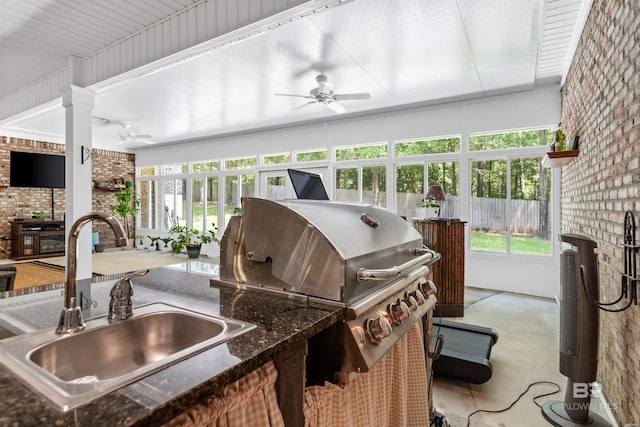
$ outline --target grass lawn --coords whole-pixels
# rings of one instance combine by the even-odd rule
[[[518,254],[541,255],[551,255],[552,245],[550,240],[544,240],[534,237],[511,236],[511,253]],[[506,253],[506,235],[502,234],[497,234],[477,232],[472,232],[470,244],[472,250],[476,251]]]

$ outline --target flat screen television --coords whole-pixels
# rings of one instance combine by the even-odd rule
[[[11,151],[10,156],[10,187],[65,188],[65,156],[57,155]]]
[[[295,192],[298,199],[329,200],[328,196],[320,176],[317,174],[291,169],[287,169],[288,173],[292,183]]]

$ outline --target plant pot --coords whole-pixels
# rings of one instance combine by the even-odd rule
[[[195,258],[199,258],[201,249],[201,245],[199,244],[188,244],[187,246],[186,244],[186,249],[188,257],[193,259]]]
[[[418,207],[420,208],[415,208],[415,217],[418,219],[428,219],[437,216],[438,208],[436,207],[428,207],[424,208],[422,207]]]
[[[124,250],[132,250],[134,245],[134,240],[130,238],[129,237],[127,245],[122,246],[121,249]]]
[[[105,248],[105,244],[100,243],[96,243],[95,245],[94,243],[95,252],[103,252]]]

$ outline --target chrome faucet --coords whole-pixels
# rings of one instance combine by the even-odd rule
[[[131,282],[131,278],[137,276],[144,276],[149,272],[149,268],[128,274],[116,283],[111,290],[110,295],[111,298],[109,306],[108,320],[110,323],[114,321],[125,320],[133,315],[132,301],[131,297],[133,294],[133,287]]]
[[[110,225],[116,236],[116,246],[123,246],[127,244],[127,238],[120,222],[112,215],[100,212],[93,212],[79,218],[73,225],[69,233],[67,248],[67,260],[65,290],[65,304],[60,316],[60,318],[56,333],[61,334],[66,334],[76,332],[85,328],[85,324],[82,317],[81,309],[76,302],[76,280],[77,258],[77,244],[78,236],[82,227],[93,220],[101,220]]]

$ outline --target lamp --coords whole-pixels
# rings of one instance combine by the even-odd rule
[[[444,192],[441,186],[437,185],[431,185],[428,190],[426,194],[426,198],[433,197],[437,202],[442,202],[446,201],[445,193]],[[440,215],[440,203],[438,203],[438,214],[438,218]]]

